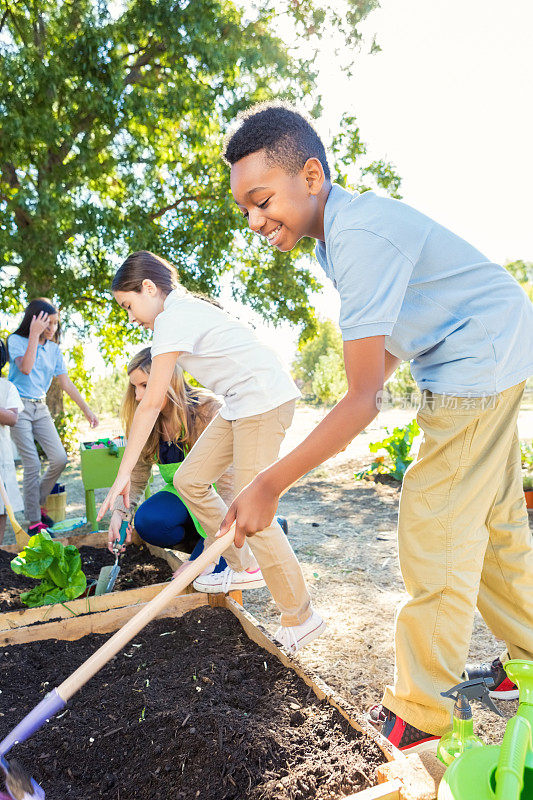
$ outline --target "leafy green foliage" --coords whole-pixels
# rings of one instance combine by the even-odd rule
[[[388,436],[380,442],[374,442],[369,445],[369,450],[374,453],[384,450],[386,454],[377,457],[370,467],[358,472],[353,476],[358,480],[373,474],[382,474],[389,475],[396,480],[401,481],[407,468],[414,458],[410,454],[414,438],[420,433],[418,424],[414,418],[407,426],[394,428],[392,433],[386,428]]]
[[[96,414],[101,415],[110,415],[118,417],[124,393],[126,389],[128,380],[125,369],[120,371],[116,370],[111,374],[99,378],[93,383],[92,398],[92,407]]]
[[[521,462],[522,468],[528,472],[533,472],[533,443],[529,443],[524,440],[520,442],[521,458]]]
[[[393,198],[401,199],[400,189],[401,179],[393,165],[381,159],[368,162],[366,144],[362,141],[359,127],[355,116],[348,114],[343,114],[340,125],[340,131],[333,139],[331,149],[334,156],[333,175],[334,181],[345,187],[352,187],[361,193],[378,188],[382,189]]]
[[[333,353],[337,354],[342,362],[343,356],[342,338],[338,327],[332,320],[326,319],[317,323],[315,335],[306,338],[304,332],[300,337],[297,353],[292,365],[293,374],[301,383],[303,393],[310,399],[314,399],[313,381],[320,357]]]
[[[517,260],[517,261],[504,263],[504,266],[521,285],[524,290],[528,295],[530,300],[533,302],[533,262],[528,262],[521,260]]]
[[[533,263],[520,260],[505,263],[504,266],[521,285],[529,282],[533,282]]]
[[[142,340],[138,330],[128,329],[118,308],[109,303],[109,282],[125,253],[140,249],[154,250],[176,263],[184,286],[217,296],[222,275],[231,278],[234,294],[272,321],[287,319],[313,329],[314,317],[307,298],[319,286],[305,267],[293,267],[295,260],[312,249],[308,240],[289,254],[279,254],[250,234],[230,195],[227,168],[220,157],[223,133],[238,111],[254,102],[280,96],[308,106],[315,87],[313,60],[323,26],[340,30],[350,45],[360,41],[357,24],[377,3],[373,0],[347,0],[342,13],[310,0],[248,5],[245,10],[230,0],[128,0],[124,4],[90,0],[43,0],[39,4],[11,3],[0,19],[0,107],[3,122],[0,149],[0,289],[4,311],[17,313],[27,297],[46,294],[61,306],[63,319],[84,338],[97,334],[103,356],[111,362],[122,352],[124,338]],[[296,43],[289,48],[273,33],[280,24],[294,27]]]
[[[66,393],[61,392],[61,402],[59,411],[54,416],[54,422],[67,453],[71,455],[78,452],[79,424],[84,418],[80,409]],[[84,354],[82,344],[78,342],[65,353],[69,376],[85,399],[90,402],[92,392],[92,385],[91,376],[84,365]]]
[[[86,590],[86,578],[81,568],[81,560],[79,551],[75,546],[71,545],[64,546],[61,542],[53,540],[48,532],[42,531],[31,537],[25,548],[11,562],[11,568],[17,574],[40,580],[42,582],[30,590],[21,594],[21,601],[28,606],[33,607],[72,600],[80,596]]]
[[[347,390],[347,381],[343,357],[334,348],[329,348],[326,353],[320,356],[313,374],[312,389],[314,397],[324,404],[329,405],[336,403],[343,397]]]
[[[412,375],[410,367],[410,363],[406,361],[400,364],[386,383],[386,389],[390,394],[393,401],[403,403],[411,403],[414,395],[418,395],[420,391]]]

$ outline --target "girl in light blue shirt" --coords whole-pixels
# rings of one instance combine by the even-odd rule
[[[46,298],[39,298],[30,302],[25,311],[22,321],[17,329],[8,339],[8,349],[10,362],[9,379],[16,387],[21,397],[24,407],[12,429],[12,437],[17,447],[24,468],[23,487],[25,510],[29,523],[28,533],[32,535],[53,523],[46,513],[45,500],[67,463],[67,457],[46,403],[46,395],[53,378],[57,377],[59,385],[80,407],[92,427],[98,426],[98,420],[69,378],[64,360],[58,345],[59,317],[58,309]],[[41,480],[40,461],[35,441],[40,444],[49,461],[49,466]]]

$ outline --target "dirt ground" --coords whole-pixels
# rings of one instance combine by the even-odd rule
[[[324,635],[301,652],[301,661],[352,702],[362,711],[380,699],[383,687],[393,679],[394,658],[393,651],[394,614],[398,605],[405,597],[397,559],[396,530],[399,490],[396,486],[353,481],[353,472],[371,462],[367,443],[380,439],[383,425],[405,424],[415,415],[412,409],[392,410],[385,412],[342,454],[310,473],[282,498],[279,511],[289,520],[291,542],[301,562],[317,610],[327,619],[328,627]],[[470,660],[490,661],[503,649],[487,629],[480,615],[476,614],[470,653]],[[267,589],[246,592],[245,605],[272,633],[277,626],[277,613]],[[83,495],[78,463],[74,460],[64,473],[68,496],[68,516],[84,514]],[[316,424],[323,412],[303,407],[298,412],[285,444],[285,450],[293,446]],[[500,741],[505,724],[476,703],[474,711],[477,731],[487,741]],[[519,422],[521,435],[530,437],[533,426],[533,411],[524,408]],[[506,718],[515,712],[516,703],[501,703]],[[105,496],[104,490],[97,492],[97,502]],[[97,435],[108,434],[103,425]],[[109,432],[114,432],[110,421]]]

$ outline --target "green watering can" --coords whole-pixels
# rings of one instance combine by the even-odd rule
[[[517,684],[519,689],[519,706],[516,715],[508,721],[501,746],[483,746],[466,751],[449,766],[441,781],[438,794],[438,800],[533,800],[533,748],[532,743],[533,721],[533,662],[522,660],[512,660],[505,664],[505,670],[510,680]]]

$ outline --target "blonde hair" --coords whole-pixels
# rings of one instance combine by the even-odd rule
[[[207,401],[216,399],[213,393],[203,388],[193,386],[185,380],[182,369],[176,364],[166,395],[171,404],[170,427],[177,432],[173,440],[176,444],[180,444],[186,453],[196,441],[196,421],[199,417],[206,425],[209,420],[204,407]],[[157,461],[160,439],[163,434],[162,416],[160,413],[141,453],[141,459],[148,464]],[[122,401],[120,415],[126,437],[128,437],[138,403],[136,399],[134,386],[129,382]],[[148,347],[140,351],[132,358],[127,367],[128,377],[134,370],[139,369],[149,377],[152,361],[150,348]]]

